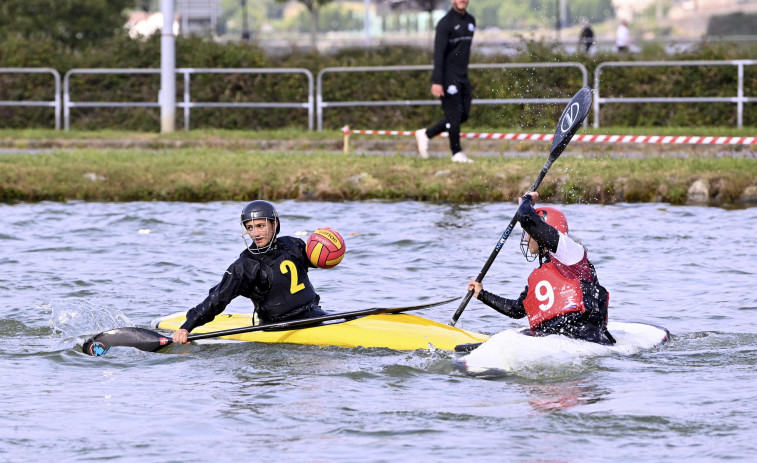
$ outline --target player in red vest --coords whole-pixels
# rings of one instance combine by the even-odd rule
[[[565,215],[557,209],[550,207],[533,208],[539,193],[529,192],[522,198],[518,211],[518,220],[523,230],[521,249],[527,260],[532,261],[538,257],[540,266],[528,277],[528,284],[518,299],[507,299],[484,290],[482,284],[474,280],[469,283],[468,290],[474,290],[474,297],[503,314],[516,319],[528,317],[530,328],[527,333],[538,336],[553,334],[560,334],[573,338],[610,345],[615,342],[607,329],[609,294],[599,283],[594,267],[589,260],[586,249],[568,235],[568,224]]]

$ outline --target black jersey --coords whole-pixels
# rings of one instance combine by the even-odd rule
[[[475,29],[475,18],[468,13],[461,14],[451,8],[446,15],[437,23],[434,47],[434,66],[432,74],[432,83],[444,85],[445,89],[447,85],[462,81],[468,82],[467,72],[470,56],[471,45]]]
[[[208,323],[221,313],[232,300],[238,296],[243,296],[251,299],[262,320],[273,320],[284,319],[290,314],[319,303],[319,298],[307,276],[308,268],[313,267],[306,255],[304,241],[298,238],[280,236],[268,252],[259,254],[252,254],[247,250],[243,251],[235,262],[231,264],[224,274],[220,283],[211,288],[206,299],[187,313],[187,319],[181,328],[191,331],[195,327]]]

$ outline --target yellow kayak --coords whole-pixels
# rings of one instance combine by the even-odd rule
[[[421,317],[402,313],[384,313],[365,316],[341,322],[287,330],[265,331],[256,331],[226,336],[222,339],[269,343],[288,343],[323,346],[356,347],[381,347],[398,350],[437,349],[453,351],[457,345],[487,341],[489,336],[456,328]],[[209,323],[195,328],[191,334],[199,334],[250,326],[253,314],[245,313],[222,313]],[[156,319],[151,323],[151,327],[171,331],[177,330],[186,319],[183,312]]]

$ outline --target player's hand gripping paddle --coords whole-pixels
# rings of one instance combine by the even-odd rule
[[[578,91],[568,104],[559,119],[548,159],[528,192],[536,191],[554,162],[561,154],[587,115],[592,103],[592,90],[587,86]],[[511,221],[499,240],[481,271],[475,281],[481,282],[488,271],[517,222],[517,213]],[[473,295],[474,291],[470,290],[464,298],[449,323],[451,327],[455,325]]]

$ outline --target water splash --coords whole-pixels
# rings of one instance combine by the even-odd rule
[[[39,308],[50,310],[51,314],[50,321],[51,326],[56,333],[61,333],[65,340],[78,340],[93,334],[116,328],[135,325],[119,310],[112,307],[98,306],[86,300],[77,298],[56,300],[43,305]]]

